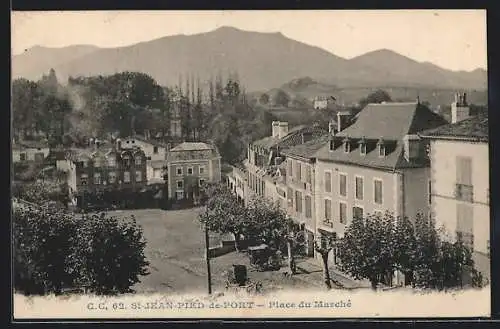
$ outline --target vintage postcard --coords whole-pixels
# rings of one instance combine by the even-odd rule
[[[12,157],[13,319],[18,320],[57,319],[334,318],[490,317],[490,224],[486,10],[360,10],[324,11],[172,11],[12,12]]]

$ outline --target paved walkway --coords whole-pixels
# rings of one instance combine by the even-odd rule
[[[319,286],[323,286],[323,270],[319,260],[314,258],[305,258],[297,261],[298,274],[295,276],[313,285]],[[342,289],[347,289],[366,288],[371,286],[368,280],[356,280],[341,272],[337,268],[330,266],[330,276],[334,285],[334,287]]]

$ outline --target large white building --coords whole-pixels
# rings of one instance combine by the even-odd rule
[[[420,135],[430,141],[431,177],[430,182],[432,215],[438,226],[443,226],[451,239],[460,239],[473,250],[475,264],[485,277],[490,278],[490,260],[489,256],[490,244],[489,171],[488,118],[486,113],[469,118],[469,110],[464,96],[459,96],[457,100],[452,107],[452,123],[433,130],[424,132]]]
[[[430,209],[427,185],[430,175],[429,161],[425,154],[425,142],[417,136],[417,132],[446,124],[445,120],[418,102],[406,103],[369,104],[358,114],[354,123],[331,137],[329,141],[313,155],[316,159],[315,172],[315,213],[317,236],[331,236],[342,239],[345,229],[355,216],[363,217],[368,214],[384,214],[387,210],[397,217],[406,217],[413,220],[419,213],[427,217]],[[396,279],[396,284],[402,283],[403,277],[399,275]],[[331,257],[332,263],[336,262],[336,257]]]

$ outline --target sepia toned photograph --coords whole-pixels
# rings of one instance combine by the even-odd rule
[[[486,10],[313,10],[221,11],[119,11],[11,12],[11,120],[12,286],[14,320],[60,319],[341,318],[489,317],[491,312],[489,152]]]

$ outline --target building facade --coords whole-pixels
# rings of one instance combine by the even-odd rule
[[[454,122],[448,125],[422,133],[422,137],[430,140],[431,177],[430,175],[431,203],[432,216],[437,225],[444,227],[449,238],[462,240],[464,244],[472,249],[476,267],[486,278],[490,279],[490,241],[489,158],[488,135],[488,118],[486,113],[473,117],[468,117],[466,104],[460,102],[458,108],[458,113],[454,113],[452,106],[452,117]]]
[[[178,145],[168,151],[167,158],[167,170],[169,198],[176,200],[194,199],[198,197],[199,187],[208,182],[221,182],[221,158],[219,153],[215,146],[204,143],[196,142],[186,142]]]
[[[109,147],[104,147],[99,145],[95,145],[88,149],[75,149],[67,151],[64,160],[58,160],[57,165],[59,169],[67,172],[67,180],[70,197],[72,204],[79,205],[83,203],[83,198],[86,193],[92,193],[117,190],[135,192],[141,191],[147,184],[146,175],[146,157],[144,152],[138,147],[122,148],[119,142]]]
[[[395,217],[407,217],[413,220],[419,213],[428,217],[430,208],[428,189],[428,181],[430,176],[429,161],[425,153],[425,141],[421,140],[416,133],[423,130],[438,127],[446,123],[445,120],[418,103],[399,103],[369,104],[358,114],[355,122],[347,128],[330,137],[330,141],[315,153],[316,162],[315,175],[316,233],[318,237],[329,236],[336,238],[343,237],[345,229],[355,216],[363,217],[368,214],[382,215],[389,211]],[[337,263],[336,250],[333,251],[332,263]]]
[[[36,142],[26,141],[22,141],[18,142],[14,142],[12,145],[12,159],[13,163],[25,163],[36,162],[40,163],[43,162],[50,152],[50,149],[47,143]]]

